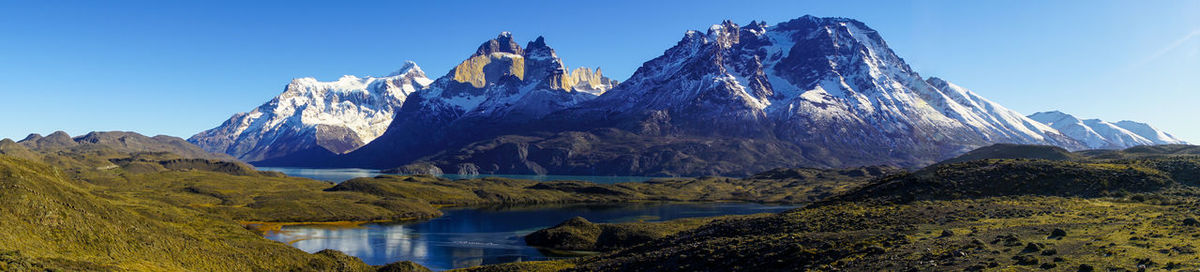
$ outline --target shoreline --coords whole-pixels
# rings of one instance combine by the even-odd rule
[[[705,204],[734,203],[757,204],[779,206],[792,206],[792,208],[802,208],[809,203],[798,203],[776,202],[729,200],[697,201],[689,201],[667,200],[662,201],[648,200],[632,200],[628,201],[597,202],[593,201],[575,202],[529,203],[502,203],[471,205],[456,205],[432,204],[439,212],[445,209],[467,209],[474,208],[479,209],[491,207],[519,206],[524,205],[528,206],[549,205],[589,205],[612,204],[645,204],[652,203],[664,205],[669,204]],[[252,231],[265,235],[270,232],[280,232],[283,226],[308,225],[336,228],[355,228],[365,224],[415,222],[443,217],[444,213],[435,216],[429,217],[407,217],[395,219],[355,220],[315,221],[256,221],[234,220],[240,225]]]

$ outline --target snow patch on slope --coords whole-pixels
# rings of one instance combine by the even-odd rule
[[[1099,149],[1121,149],[1141,145],[1174,144],[1186,144],[1186,143],[1162,131],[1145,124],[1131,121],[1122,121],[1115,124],[1096,119],[1081,120],[1072,115],[1057,111],[1035,113],[1029,116],[1032,119],[1044,123],[1085,144],[1090,148]]]
[[[396,113],[410,94],[426,87],[432,82],[414,62],[407,62],[400,70],[386,77],[359,77],[347,75],[335,81],[325,82],[309,77],[293,79],[281,94],[250,112],[236,114],[219,127],[199,133],[188,140],[210,151],[226,153],[247,161],[256,161],[286,155],[274,154],[275,150],[298,150],[320,146],[334,153],[345,153],[377,138],[385,131]]]

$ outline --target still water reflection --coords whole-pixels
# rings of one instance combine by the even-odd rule
[[[280,232],[268,233],[266,237],[275,241],[292,242],[293,246],[308,252],[315,252],[324,249],[335,249],[360,258],[369,264],[379,265],[397,261],[410,260],[438,270],[517,261],[545,260],[556,256],[526,245],[521,237],[535,230],[554,225],[575,216],[581,216],[593,222],[610,222],[656,221],[691,217],[778,212],[794,207],[743,203],[627,203],[623,204],[551,205],[445,209],[445,215],[429,221],[398,224],[370,224],[355,228],[338,228],[309,225],[286,226]]]

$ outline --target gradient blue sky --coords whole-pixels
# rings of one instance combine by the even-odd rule
[[[542,34],[569,66],[602,67],[607,76],[623,80],[644,62],[676,43],[687,29],[704,29],[727,18],[743,24],[756,19],[774,23],[806,15],[856,18],[879,31],[892,48],[922,75],[942,77],[1025,114],[1058,109],[1083,118],[1145,121],[1197,144],[1200,138],[1200,1],[753,1],[638,1],[380,1],[376,2],[234,1],[52,1],[0,2],[0,130],[0,137],[19,139],[32,132],[45,134],[59,129],[75,135],[95,130],[124,130],[184,137],[218,125],[233,113],[248,111],[278,94],[291,78],[310,76],[329,81],[343,75],[387,75],[408,60],[416,61],[431,77],[440,76],[471,53],[483,41],[509,30],[522,44]]]

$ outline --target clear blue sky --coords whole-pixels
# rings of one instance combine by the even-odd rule
[[[0,138],[20,138],[31,132],[46,134],[59,129],[75,135],[95,130],[127,130],[184,137],[215,126],[234,113],[248,111],[278,94],[291,78],[310,76],[329,81],[343,75],[385,75],[414,59],[432,77],[440,76],[500,31],[510,31],[523,43],[543,34],[569,66],[600,66],[609,77],[625,79],[639,66],[678,41],[687,29],[704,29],[727,18],[741,24],[757,19],[775,23],[807,14],[855,18],[880,31],[887,42],[921,75],[943,77],[1024,114],[1057,109],[1085,118],[1145,121],[1198,144],[1200,137],[1200,1],[753,1],[637,1],[398,1],[321,3],[298,1],[44,1],[0,1]]]

